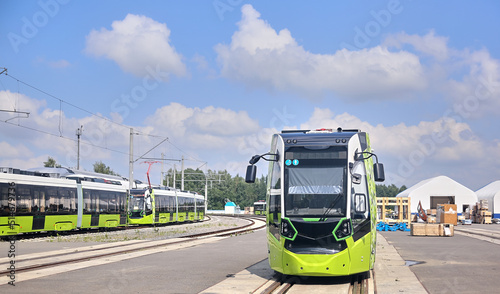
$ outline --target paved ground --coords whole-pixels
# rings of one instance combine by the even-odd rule
[[[229,238],[219,238],[214,242],[172,251],[156,253],[132,259],[124,260],[104,265],[89,267],[16,283],[15,287],[8,285],[0,285],[0,293],[150,293],[154,292],[163,293],[197,293],[225,279],[229,276],[267,258],[267,248],[264,229],[256,232]],[[81,236],[65,236],[61,238],[44,238],[44,240],[18,240],[15,244],[15,249],[17,256],[31,253],[73,248],[98,244],[103,244],[92,240],[108,240],[115,233],[90,234],[96,236],[88,239],[93,241],[81,242]],[[195,233],[228,227],[234,227],[236,223],[247,221],[215,216],[209,226],[205,223],[170,226],[160,228],[160,232],[173,229],[177,235],[185,234],[183,227],[188,226],[189,233]],[[5,253],[0,256],[7,257],[9,242],[0,242],[0,251]],[[154,233],[149,239],[161,239],[171,237],[170,234],[158,236]],[[135,229],[125,234],[136,234]],[[22,277],[23,273],[17,273],[18,278]]]
[[[72,271],[17,283],[15,287],[7,285],[0,285],[0,293],[197,293],[258,262],[268,257],[265,239],[265,230],[222,239],[219,241],[177,250],[153,254],[137,258]],[[60,246],[44,242],[37,244],[49,247]],[[66,243],[66,246],[71,246],[76,243]]]
[[[430,237],[410,236],[409,232],[396,231],[398,232],[381,232],[389,244],[393,245],[404,260],[418,263],[410,266],[412,270],[429,293],[498,293],[500,288],[500,265],[499,261],[500,253],[500,245],[477,239],[456,234],[452,237]],[[471,229],[477,228],[500,231],[500,225],[471,225]],[[467,229],[468,226],[459,226],[460,229]]]
[[[7,285],[0,285],[0,293],[142,293],[149,292],[172,293],[197,293],[231,277],[242,270],[267,258],[265,230],[179,250],[157,253],[137,258],[77,270],[18,283],[15,288]],[[414,274],[429,293],[497,293],[500,288],[499,270],[500,242],[494,243],[457,234],[453,237],[422,237],[410,236],[408,232],[381,232],[387,244],[379,237],[379,246],[384,246],[389,251],[384,251],[377,246],[377,265],[382,266],[376,269],[376,280],[378,284],[378,293],[416,293],[416,288],[407,288],[408,282]],[[75,247],[91,243],[67,242],[46,242],[30,243],[20,242],[15,245],[18,254]],[[500,232],[500,225],[473,225],[469,228]],[[256,271],[253,274],[265,279],[264,271]],[[413,265],[405,266],[399,255]],[[0,247],[6,253],[6,244]],[[459,229],[468,229],[466,225]]]

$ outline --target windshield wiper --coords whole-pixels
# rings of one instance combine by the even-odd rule
[[[325,221],[326,219],[326,217],[333,208],[342,197],[343,195],[343,193],[340,193],[331,203],[320,219],[320,221]]]

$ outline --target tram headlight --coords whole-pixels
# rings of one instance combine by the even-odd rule
[[[352,232],[352,227],[350,219],[344,218],[340,220],[340,221],[335,228],[333,232],[334,238],[338,241],[343,240],[351,236]]]
[[[297,232],[293,225],[292,224],[289,219],[283,219],[281,223],[281,235],[285,238],[293,241],[295,238],[297,234]]]

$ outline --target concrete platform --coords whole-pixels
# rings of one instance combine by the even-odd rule
[[[393,246],[389,244],[385,238],[379,233],[377,233],[377,246],[375,268],[374,267],[375,290],[377,294],[396,293],[428,293],[415,275],[406,264],[406,263]]]

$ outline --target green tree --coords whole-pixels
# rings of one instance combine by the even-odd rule
[[[99,173],[112,175],[119,176],[119,174],[115,173],[110,167],[105,165],[102,161],[98,161],[100,162],[96,162],[93,164],[94,170],[94,172]]]
[[[57,167],[57,168],[61,167],[61,165],[57,164],[55,159],[49,156],[47,161],[45,162],[44,163],[44,167]]]
[[[376,196],[379,197],[394,197],[401,192],[407,189],[405,185],[398,187],[396,185],[392,184],[388,186],[387,186],[383,184],[377,184],[376,187]]]

